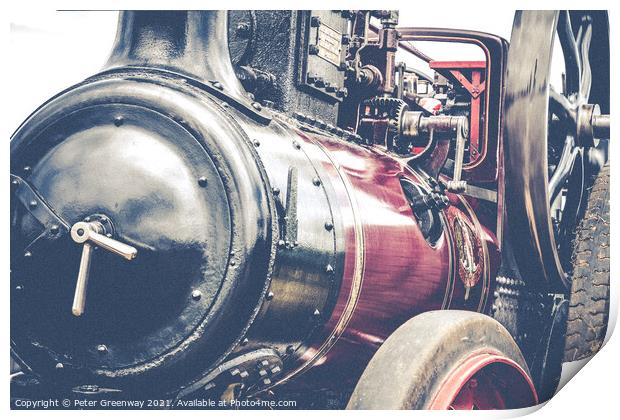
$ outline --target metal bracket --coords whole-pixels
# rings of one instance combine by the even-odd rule
[[[243,384],[246,390],[254,393],[260,389],[271,385],[275,377],[281,375],[283,367],[283,363],[279,355],[273,349],[265,348],[246,353],[225,362],[209,372],[204,377],[193,384],[181,390],[175,399],[180,400],[199,392],[224,392],[231,384],[238,383]]]
[[[297,215],[298,174],[297,168],[289,167],[288,172],[286,202],[286,212],[284,218],[284,231],[283,238],[286,245],[294,246],[297,241],[298,224]]]

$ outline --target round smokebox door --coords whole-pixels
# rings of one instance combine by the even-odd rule
[[[13,157],[11,223],[12,247],[11,312],[14,347],[29,354],[46,353],[46,363],[97,371],[120,372],[133,366],[160,360],[177,351],[181,344],[192,340],[216,300],[223,297],[222,283],[229,265],[232,225],[228,198],[223,182],[205,147],[181,125],[164,115],[138,106],[114,104],[89,107],[62,118],[23,145],[19,154]]]

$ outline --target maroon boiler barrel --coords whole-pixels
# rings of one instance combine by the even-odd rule
[[[342,215],[346,245],[344,275],[335,309],[322,330],[299,359],[298,366],[287,374],[279,383],[304,372],[291,386],[317,389],[335,382],[354,385],[373,354],[390,334],[411,317],[426,311],[441,309],[466,309],[483,312],[492,286],[490,280],[497,269],[499,250],[497,240],[491,228],[482,225],[472,210],[472,204],[460,196],[449,194],[450,205],[440,213],[441,232],[435,243],[429,244],[423,235],[401,184],[403,180],[413,183],[424,191],[431,191],[425,176],[377,149],[336,141],[329,137],[299,132],[305,147],[319,149],[322,153],[313,154],[328,174],[336,192],[336,204]]]

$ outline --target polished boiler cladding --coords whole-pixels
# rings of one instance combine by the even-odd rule
[[[374,353],[399,326],[424,311],[454,309],[492,314],[496,277],[502,264],[504,191],[499,121],[507,43],[492,35],[426,29],[401,31],[401,40],[458,39],[480,46],[486,62],[430,62],[440,74],[456,74],[472,80],[449,93],[469,98],[465,110],[452,113],[429,112],[415,90],[389,96],[414,76],[402,72],[400,85],[394,80],[395,14],[377,14],[383,24],[375,53],[360,47],[358,68],[346,71],[332,63],[346,53],[320,41],[361,27],[354,14],[323,12],[322,21],[288,13],[290,26],[319,33],[319,46],[306,45],[303,81],[287,80],[278,73],[288,57],[252,67],[238,34],[261,27],[253,19],[246,28],[240,12],[122,12],[114,49],[103,71],[55,96],[33,113],[14,134],[11,144],[11,356],[43,384],[57,384],[57,391],[144,394],[186,398],[193,395],[221,395],[235,382],[248,397],[270,389],[291,393],[324,389],[350,393]],[[332,77],[331,83],[317,82],[320,70]],[[291,97],[296,82],[307,86]],[[360,35],[345,48],[359,48]],[[236,28],[228,45],[229,22]],[[472,83],[483,92],[467,93]],[[286,42],[276,38],[257,42]],[[420,76],[419,85],[432,83]]]

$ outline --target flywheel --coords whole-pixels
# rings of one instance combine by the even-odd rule
[[[506,189],[506,207],[508,227],[512,241],[520,245],[515,247],[515,256],[522,276],[538,280],[547,289],[562,291],[570,290],[570,258],[575,229],[585,207],[588,182],[600,169],[607,159],[607,147],[609,136],[609,31],[607,11],[518,11],[515,16],[508,57],[504,109],[503,131]]]

